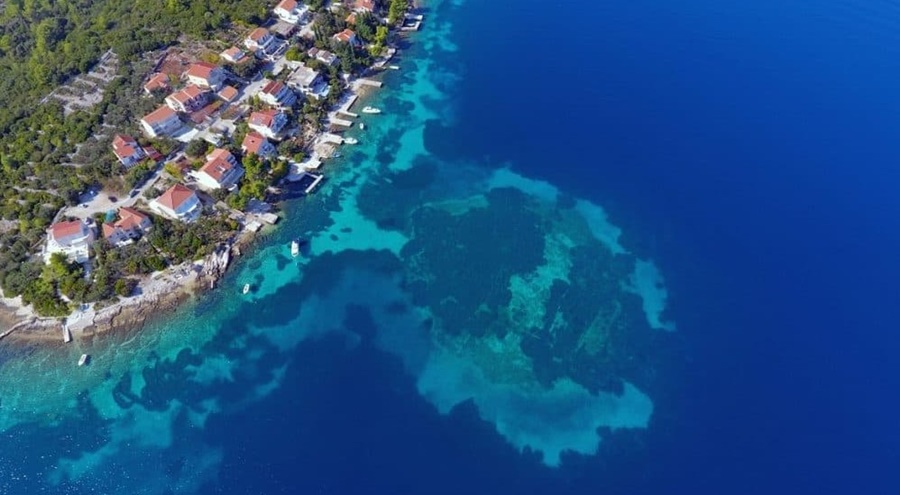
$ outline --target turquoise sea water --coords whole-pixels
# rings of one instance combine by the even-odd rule
[[[286,220],[245,259],[240,260],[217,289],[140,332],[109,335],[59,348],[30,350],[25,357],[7,349],[0,372],[0,493],[293,493],[298,486],[327,494],[422,488],[395,472],[419,452],[440,467],[442,451],[465,472],[482,453],[502,464],[534,466],[547,473],[582,456],[595,456],[602,443],[609,451],[634,449],[657,413],[656,390],[670,397],[677,388],[678,325],[668,314],[664,270],[622,240],[627,227],[612,224],[602,205],[519,173],[514,163],[471,162],[437,157],[425,144],[454,123],[459,104],[460,64],[453,23],[459,4],[432,2],[425,30],[416,35],[374,102],[385,114],[365,117],[366,129],[349,132],[361,141],[341,161],[327,165],[328,182],[313,196],[286,203]],[[288,242],[297,236],[310,241],[302,257],[291,259]],[[74,366],[83,351],[93,355],[90,367]],[[254,285],[252,294],[239,293],[244,282]]]

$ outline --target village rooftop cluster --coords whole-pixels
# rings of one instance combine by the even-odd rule
[[[363,53],[378,52],[375,67],[383,67],[396,50],[364,41],[351,28],[360,16],[377,19],[379,26],[387,26],[386,5],[370,0],[329,4],[330,13],[346,13],[346,28],[330,33],[323,43],[309,7],[295,0],[281,0],[272,11],[272,17],[262,26],[249,28],[241,42],[218,53],[218,62],[195,60],[180,74],[154,72],[147,74],[143,88],[146,98],[163,99],[158,107],[139,119],[139,133],[114,135],[111,151],[125,170],[138,166],[151,167],[151,173],[124,198],[106,197],[109,209],[94,212],[93,217],[82,211],[99,191],[88,191],[86,202],[63,211],[48,229],[42,256],[48,264],[55,259],[84,265],[87,276],[96,242],[103,242],[112,249],[139,242],[161,221],[190,224],[207,215],[221,213],[240,221],[244,230],[258,230],[261,220],[274,223],[275,219],[264,200],[276,191],[274,182],[253,193],[254,213],[234,207],[251,170],[256,180],[314,177],[308,164],[296,160],[302,153],[282,154],[279,143],[301,137],[308,131],[297,117],[304,102],[322,102],[333,93],[340,97],[358,75],[341,69],[341,58],[335,53],[347,49]],[[258,68],[250,74],[235,72],[246,63]],[[326,125],[347,124],[346,120],[330,115]],[[332,105],[347,110],[351,103],[334,98]],[[205,149],[200,159],[186,152],[192,147]],[[335,70],[341,76],[337,85],[334,79]],[[153,143],[171,143],[175,146],[158,146]],[[319,128],[312,137],[324,136]],[[173,150],[164,155],[156,149]]]

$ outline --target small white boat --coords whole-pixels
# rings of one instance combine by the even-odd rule
[[[392,70],[398,70],[401,68],[397,65],[389,65],[388,68]]]
[[[83,366],[89,362],[90,356],[87,354],[82,354],[78,362],[78,366]]]
[[[244,294],[246,294],[250,292],[250,284],[248,283],[246,284],[244,284],[242,292]]]
[[[358,140],[352,137],[345,137],[347,138],[343,138],[343,143],[352,145],[357,144],[358,144]]]
[[[375,107],[369,106],[367,106],[362,109],[362,113],[369,114],[378,114],[382,113],[381,109]]]
[[[361,122],[360,122],[358,126],[360,128],[358,129],[364,130],[365,128],[365,124]]]
[[[291,242],[291,253],[292,257],[297,257],[300,253],[300,244],[299,240],[295,239]]]

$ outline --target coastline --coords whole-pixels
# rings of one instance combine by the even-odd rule
[[[259,237],[262,232],[246,229],[236,233],[234,238],[211,254],[199,260],[170,267],[141,278],[136,289],[138,293],[96,310],[92,307],[86,311],[74,311],[66,317],[42,317],[37,315],[30,305],[23,304],[21,297],[11,298],[0,297],[0,346],[23,347],[34,345],[68,344],[64,337],[64,328],[68,327],[73,340],[88,339],[112,332],[141,330],[148,324],[167,316],[185,303],[216,287],[219,281],[226,273],[232,258],[241,256]],[[347,118],[345,110],[360,108],[381,89],[381,77],[387,63],[401,55],[402,44],[392,43],[387,46],[393,52],[380,66],[372,65],[349,81],[340,101],[352,98],[353,103],[345,107],[340,103],[329,111],[329,123],[316,134],[310,151],[312,159],[321,159],[330,163],[339,146],[334,147],[327,153],[318,153],[317,146],[327,135],[334,132],[341,134],[355,127],[357,115],[353,115],[353,126],[336,129],[330,114],[343,114]],[[397,29],[396,34],[403,40],[409,40],[408,33]],[[272,202],[277,203],[289,196],[279,192]],[[412,2],[413,11],[420,9],[420,2]],[[292,182],[285,180],[282,187],[289,188]],[[378,81],[378,86],[369,84],[365,81]]]

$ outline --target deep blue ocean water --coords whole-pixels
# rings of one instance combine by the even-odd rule
[[[260,287],[250,303],[226,289],[210,294],[156,330],[94,344],[96,378],[77,381],[69,355],[35,353],[29,365],[57,378],[34,386],[6,362],[0,396],[0,417],[7,420],[9,404],[37,404],[34,416],[16,410],[0,439],[0,493],[331,493],[622,493],[898,493],[893,471],[900,458],[900,426],[897,415],[900,290],[900,233],[897,228],[900,147],[895,137],[900,109],[900,8],[890,3],[761,1],[739,6],[707,1],[646,3],[578,0],[557,6],[531,0],[510,4],[468,1],[431,3],[425,27],[378,98],[389,115],[372,122],[359,151],[316,198],[289,203],[287,223],[227,278],[222,287],[239,287],[248,279]],[[399,345],[385,327],[406,330],[417,322],[387,279],[362,272],[394,273],[390,256],[400,241],[362,221],[354,209],[357,184],[389,176],[388,187],[360,192],[359,206],[387,230],[402,224],[412,205],[466,186],[447,169],[475,178],[502,166],[603,206],[630,251],[660,267],[669,295],[665,317],[678,323],[649,374],[631,377],[654,401],[649,427],[606,432],[593,456],[563,455],[561,465],[548,468],[537,451],[521,451],[478,411],[495,405],[489,391],[440,415],[440,401],[420,390],[422,346],[407,334]],[[309,232],[316,258],[298,271],[283,254],[285,240]],[[413,156],[422,174],[389,174],[386,166]],[[72,391],[37,400],[22,399],[70,379]],[[536,423],[557,419],[525,399],[515,411],[524,418],[535,407]],[[394,309],[380,314],[372,300],[383,298]],[[354,267],[343,290],[338,274],[344,266]],[[337,319],[342,332],[312,325]],[[337,250],[361,242],[370,251]]]
[[[895,331],[900,307],[897,216],[900,211],[897,127],[900,105],[896,82],[900,76],[900,10],[894,2],[823,1],[726,3],[709,1],[663,2],[571,2],[550,10],[541,2],[520,2],[516,9],[497,3],[464,6],[459,27],[466,74],[464,98],[455,132],[462,153],[511,161],[528,173],[601,201],[617,222],[634,227],[626,232],[649,250],[667,275],[675,316],[692,349],[679,417],[670,419],[658,449],[629,475],[644,493],[895,493],[899,487],[891,472],[900,455],[900,427],[896,418],[900,342]]]

